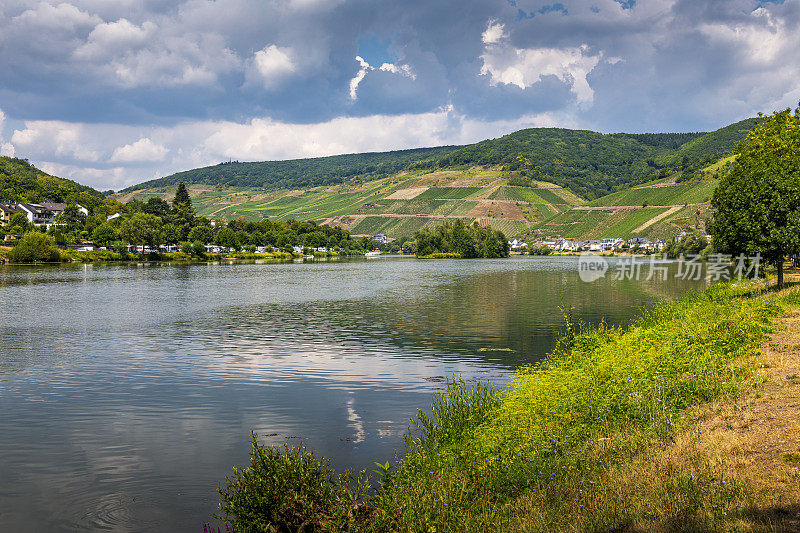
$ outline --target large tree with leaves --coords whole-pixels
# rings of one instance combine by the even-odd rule
[[[736,161],[730,173],[722,179],[713,196],[714,219],[711,228],[714,246],[718,251],[735,254],[759,255],[776,266],[779,287],[783,287],[783,263],[786,257],[800,252],[800,107],[793,112],[789,109],[774,113],[757,126],[735,150]]]

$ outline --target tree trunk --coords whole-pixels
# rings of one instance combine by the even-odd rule
[[[783,256],[777,260],[777,286],[778,290],[783,289],[784,285],[783,272],[784,260]]]

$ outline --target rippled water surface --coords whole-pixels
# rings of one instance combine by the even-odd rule
[[[216,487],[233,465],[247,463],[251,428],[268,444],[300,439],[332,459],[337,467],[369,468],[399,452],[410,415],[429,404],[431,393],[442,388],[443,377],[455,372],[505,385],[516,366],[537,360],[552,347],[563,320],[558,306],[574,306],[576,316],[592,323],[626,324],[640,308],[702,284],[670,278],[666,281],[614,281],[610,276],[590,284],[579,281],[575,258],[519,258],[503,260],[422,261],[411,258],[382,258],[368,261],[302,263],[86,265],[22,267],[0,266],[0,526],[9,531],[197,531],[217,508]]]

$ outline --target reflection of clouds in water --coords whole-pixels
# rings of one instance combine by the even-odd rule
[[[577,318],[608,317],[612,325],[630,318],[634,307],[652,301],[652,290],[675,295],[688,285],[598,282],[591,286],[577,282],[576,258],[547,260],[460,261],[426,262],[406,259],[364,263],[274,265],[96,266],[89,268],[0,268],[0,309],[15,319],[0,323],[0,401],[6,408],[0,450],[0,496],[11,511],[3,516],[7,529],[39,517],[40,530],[78,530],[104,523],[119,531],[127,528],[179,530],[198,516],[210,516],[216,505],[215,487],[234,465],[248,464],[250,428],[255,430],[263,444],[281,444],[292,436],[332,460],[335,467],[368,468],[402,450],[402,436],[417,408],[428,408],[432,392],[443,389],[445,377],[457,372],[466,379],[485,378],[502,385],[516,364],[540,357],[562,322],[558,305],[574,305]]]
[[[359,443],[363,441],[366,435],[363,422],[354,408],[354,399],[351,392],[346,404],[347,418],[356,435],[352,440],[353,443]]]

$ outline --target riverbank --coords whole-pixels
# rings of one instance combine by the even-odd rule
[[[445,393],[436,396],[429,414],[418,413],[404,459],[384,465],[380,488],[373,495],[350,488],[305,452],[277,454],[256,445],[253,456],[270,454],[271,462],[257,461],[233,477],[223,489],[223,514],[232,521],[312,525],[324,530],[379,531],[596,531],[741,530],[785,531],[800,526],[800,447],[798,425],[800,418],[800,336],[795,329],[800,320],[800,292],[794,288],[775,293],[758,284],[719,285],[654,309],[627,330],[608,328],[580,331],[571,324],[561,345],[540,365],[519,369],[513,385],[504,392],[455,380]],[[301,463],[317,476],[289,500],[276,489],[254,483]]]
[[[177,262],[235,260],[245,259],[250,260],[258,259],[263,260],[283,260],[351,257],[360,257],[342,255],[336,252],[316,252],[308,255],[300,253],[284,252],[272,252],[262,253],[240,252],[222,254],[218,253],[208,253],[200,255],[181,252],[163,252],[141,253],[107,251],[103,250],[81,251],[69,249],[59,249],[60,263],[81,263],[125,262],[156,261]],[[31,264],[29,263],[12,263],[4,256],[11,248],[0,249],[0,263],[17,264]]]

